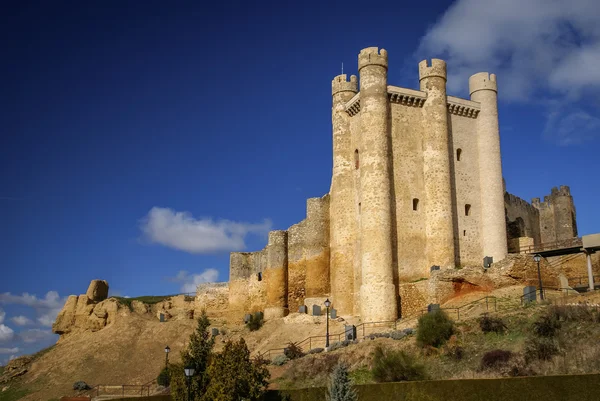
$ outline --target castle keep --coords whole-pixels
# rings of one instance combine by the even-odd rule
[[[404,284],[430,276],[432,265],[443,269],[466,265],[481,265],[484,256],[492,256],[495,263],[504,259],[509,251],[526,243],[538,244],[577,236],[574,205],[567,186],[556,189],[542,202],[535,198],[531,204],[505,192],[502,175],[497,99],[498,87],[495,74],[481,72],[469,77],[470,100],[446,95],[446,62],[436,59],[419,62],[419,91],[388,85],[388,56],[386,50],[373,47],[361,50],[358,56],[358,76],[338,75],[332,81],[333,168],[330,192],[323,197],[308,199],[306,219],[288,229],[269,233],[268,245],[260,252],[233,252],[230,261],[229,310],[242,312],[263,311],[267,319],[285,316],[311,298],[328,297],[340,315],[359,316],[365,321],[393,320],[399,317],[406,295],[402,290]]]

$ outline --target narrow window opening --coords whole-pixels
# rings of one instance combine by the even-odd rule
[[[469,216],[470,214],[471,209],[471,205],[470,204],[466,204],[465,207],[465,216]]]
[[[463,236],[466,236],[466,230],[463,230]]]
[[[412,203],[413,207],[413,211],[417,211],[418,209],[419,199],[417,198],[413,198],[413,202]]]
[[[359,152],[357,148],[354,153],[355,161],[355,169],[359,169]]]
[[[360,216],[361,213],[361,203],[358,203],[358,212]]]
[[[257,275],[257,279],[258,281],[262,281],[262,272],[258,272]]]
[[[462,150],[463,149],[459,148],[457,150],[457,161],[460,161],[461,159]]]

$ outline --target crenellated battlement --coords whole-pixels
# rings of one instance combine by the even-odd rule
[[[358,80],[357,76],[353,75],[350,76],[349,82],[346,74],[342,74],[335,77],[332,81],[332,96],[338,93],[343,92],[349,92],[358,93]]]
[[[378,65],[388,69],[388,52],[384,49],[379,50],[379,47],[370,47],[361,50],[358,56],[358,68],[359,72],[364,67],[371,65]]]
[[[471,76],[469,79],[469,87],[470,95],[473,95],[474,92],[482,90],[489,90],[497,92],[497,83],[495,74],[490,74],[487,72],[481,72]]]
[[[506,203],[515,206],[526,209],[529,212],[535,214],[539,213],[538,209],[534,206],[533,200],[531,204],[525,200],[519,197],[509,193],[505,192],[504,198]],[[539,204],[539,197],[538,202]]]
[[[418,66],[419,70],[419,79],[420,81],[426,78],[436,77],[440,77],[446,80],[447,78],[447,66],[445,61],[440,59],[430,59],[432,61],[426,60],[421,61]]]
[[[532,198],[532,205],[538,209],[542,209],[551,207],[553,203],[557,200],[558,197],[570,197],[571,195],[569,186],[562,185],[559,187],[552,187],[550,195],[545,195],[542,203],[539,198]]]

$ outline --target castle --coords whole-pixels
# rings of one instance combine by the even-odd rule
[[[576,237],[575,209],[568,187],[554,188],[544,202],[534,199],[531,204],[506,192],[502,176],[497,98],[498,87],[495,74],[481,72],[469,77],[470,100],[458,98],[446,94],[446,63],[438,58],[419,63],[419,91],[388,85],[388,55],[386,50],[370,46],[358,54],[358,77],[341,74],[332,80],[333,171],[330,191],[323,198],[308,198],[306,219],[288,229],[270,232],[267,246],[260,252],[235,252],[230,255],[229,310],[242,312],[263,311],[266,319],[283,317],[312,298],[328,297],[340,316],[359,316],[366,322],[398,319],[404,301],[403,284],[431,276],[432,265],[443,269],[466,265],[480,266],[487,255],[496,263],[520,247]]]

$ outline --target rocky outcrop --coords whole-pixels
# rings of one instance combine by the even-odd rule
[[[8,362],[0,376],[0,384],[8,382],[14,378],[21,376],[28,371],[30,366],[33,359],[31,356],[23,356],[12,360]]]
[[[109,287],[107,281],[103,280],[92,280],[85,295],[93,302],[99,302],[103,301],[108,298]]]

